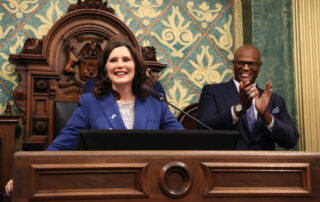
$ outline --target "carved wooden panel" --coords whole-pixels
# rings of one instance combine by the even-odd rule
[[[67,163],[69,164],[31,164],[31,178],[33,179],[31,187],[32,199],[41,201],[47,199],[72,199],[77,198],[81,199],[102,198],[120,198],[124,197],[137,198],[144,198],[148,197],[145,190],[146,186],[146,182],[144,174],[147,168],[148,163],[127,163],[123,164],[115,163],[105,163],[99,164],[95,163],[75,164]]]
[[[129,201],[133,202],[150,201],[175,201],[193,202],[210,201],[225,202],[229,201],[246,202],[279,202],[288,201],[292,202],[313,201],[320,201],[320,153],[295,152],[227,151],[179,151],[80,151],[58,152],[20,152],[15,154],[14,181],[16,182],[13,195],[15,201],[79,201],[80,198],[86,201]]]
[[[310,163],[229,163],[211,163],[205,162],[201,164],[204,168],[207,190],[204,197],[216,197],[241,195],[242,196],[257,196],[261,195],[268,196],[311,196],[311,184]]]

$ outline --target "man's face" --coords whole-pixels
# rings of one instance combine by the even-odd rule
[[[237,50],[234,61],[233,60],[235,79],[239,82],[244,82],[249,81],[251,84],[254,83],[257,77],[260,70],[261,64],[260,59],[260,55],[257,49],[251,46],[244,46]]]

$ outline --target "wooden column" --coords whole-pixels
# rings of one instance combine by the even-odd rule
[[[297,114],[298,128],[300,135],[300,144],[299,146],[300,150],[304,150],[310,152],[320,152],[320,140],[319,136],[320,128],[320,121],[319,117],[320,109],[319,101],[320,97],[319,91],[320,85],[319,79],[320,75],[320,42],[319,38],[320,34],[320,1],[310,0],[292,0],[293,18],[294,44],[295,77],[296,85]]]

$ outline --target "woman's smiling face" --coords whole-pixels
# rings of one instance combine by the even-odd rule
[[[124,46],[120,46],[120,47],[115,48],[110,54],[106,64],[106,68],[107,74],[112,83],[113,88],[117,88],[117,86],[128,85],[132,85],[133,79],[135,75],[135,62],[129,49],[128,48]]]

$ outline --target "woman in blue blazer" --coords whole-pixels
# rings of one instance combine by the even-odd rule
[[[79,100],[78,106],[66,125],[47,149],[47,151],[74,150],[77,144],[80,130],[84,128],[105,129],[184,129],[170,111],[166,103],[160,102],[152,97],[141,91],[141,86],[147,83],[146,69],[142,58],[128,41],[121,41],[111,42],[111,39],[104,53],[98,63],[98,73],[102,78],[98,81],[98,85],[94,88],[93,93],[82,94]],[[13,189],[13,181],[11,178],[5,187],[6,192],[9,196]]]
[[[143,60],[129,41],[117,41],[108,44],[106,49],[98,63],[98,74],[102,78],[98,82],[92,93],[82,94],[79,100],[78,106],[66,125],[52,143],[47,149],[48,151],[65,150],[74,150],[77,144],[80,130],[85,128],[100,129],[184,129],[170,111],[167,104],[158,101],[141,90],[141,86],[147,83],[146,71]]]

